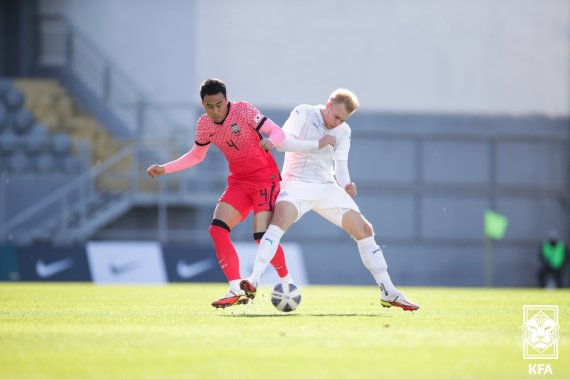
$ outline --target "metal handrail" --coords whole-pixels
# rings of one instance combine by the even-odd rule
[[[81,48],[85,49],[97,57],[101,63],[105,68],[105,74],[98,84],[105,88],[102,101],[110,104],[110,97],[106,90],[110,89],[111,83],[108,81],[115,81],[126,84],[129,89],[134,92],[135,103],[129,106],[134,106],[137,110],[138,114],[134,119],[135,134],[140,136],[144,135],[145,114],[150,104],[153,104],[153,114],[159,117],[162,123],[166,125],[177,125],[164,108],[136,84],[135,81],[106,56],[95,43],[75,26],[64,16],[56,14],[44,14],[39,16],[39,22],[46,21],[50,21],[60,23],[64,26],[66,42],[64,54],[66,58],[62,65],[64,70],[68,72],[73,72],[73,63],[76,52],[74,48],[74,42],[81,41]],[[76,80],[82,81],[82,79],[77,77]]]
[[[147,104],[152,103],[149,96],[122,70],[103,53],[92,40],[79,30],[65,16],[50,14],[39,15],[39,23],[46,22],[53,22],[63,27],[59,39],[63,44],[64,48],[61,54],[65,58],[56,65],[69,74],[70,77],[79,82],[84,82],[85,78],[74,74],[74,63],[81,59],[77,54],[82,51],[94,57],[101,65],[105,71],[102,77],[95,76],[98,82],[95,88],[103,88],[102,96],[95,95],[102,103],[107,103],[112,111],[117,111],[111,103],[113,94],[109,90],[115,81],[124,85],[133,95],[137,109],[137,116],[132,119],[135,133],[139,136],[142,134],[145,123],[145,115]],[[0,240],[5,240],[9,233],[47,209],[61,205],[57,215],[50,218],[55,220],[65,230],[67,220],[74,211],[78,209],[81,220],[85,217],[88,205],[93,196],[92,189],[96,180],[113,166],[135,152],[136,145],[129,144],[99,165],[81,174],[74,179],[20,212],[0,225]],[[172,120],[162,107],[153,105],[153,116],[158,118],[160,123],[175,125]],[[130,192],[137,190],[136,183],[139,177],[136,173],[137,168],[132,165],[130,178],[132,182],[125,191]],[[78,194],[77,204],[70,208],[67,203],[69,196],[73,196],[74,192]],[[40,227],[44,224],[39,223],[35,225]]]
[[[81,83],[100,105],[109,108],[101,112],[114,112],[117,117],[124,113],[125,107],[134,104],[136,110],[134,115],[127,114],[127,119],[122,120],[135,133],[135,137],[142,137],[147,128],[155,124],[168,125],[176,125],[164,108],[154,101],[122,70],[104,54],[94,43],[63,16],[47,14],[39,16],[39,22],[53,22],[62,27],[55,41],[62,42],[63,50],[55,55],[56,61],[54,67],[68,79],[77,84]],[[130,195],[139,192],[138,183],[140,176],[138,164],[138,153],[145,141],[140,141],[136,143],[131,143],[100,164],[79,175],[66,184],[26,208],[0,225],[0,241],[5,241],[10,234],[18,232],[32,223],[33,218],[56,208],[56,214],[49,217],[49,221],[42,219],[32,225],[32,232],[41,232],[52,225],[59,228],[58,234],[65,233],[70,226],[71,217],[78,216],[79,226],[84,226],[90,204],[98,202],[100,194],[94,191],[95,182],[104,174],[109,173],[110,168],[131,155],[130,167],[124,171],[129,176],[128,185],[123,191]],[[113,89],[113,85],[123,85],[133,103],[116,102],[116,94]],[[77,63],[87,56],[93,57],[98,67],[103,69],[102,73],[87,69]],[[159,185],[159,192],[166,191],[166,185],[161,181]],[[145,114],[152,106],[152,114]],[[184,190],[182,185],[179,190],[182,195]]]
[[[91,183],[113,166],[133,153],[134,149],[133,143],[125,147],[99,165],[90,169],[89,171],[83,173],[72,181],[66,184],[27,208],[15,216],[0,227],[0,237],[5,238],[6,233],[27,221],[32,217],[48,207],[56,204],[64,199],[66,195],[74,190],[79,189],[87,180]]]

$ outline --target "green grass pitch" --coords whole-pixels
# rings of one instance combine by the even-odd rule
[[[223,284],[186,284],[162,286],[99,286],[88,284],[0,284],[0,378],[249,378],[529,378],[529,363],[549,363],[555,377],[570,378],[570,290],[552,291],[521,289],[403,288],[407,295],[423,307],[414,314],[393,308],[385,309],[380,306],[378,289],[371,286],[311,286],[302,288],[303,298],[300,306],[295,312],[284,314],[274,309],[269,300],[269,289],[263,289],[253,304],[217,310],[210,306],[211,301],[227,290]],[[560,336],[559,359],[538,361],[523,360],[522,333],[523,305],[559,305]]]

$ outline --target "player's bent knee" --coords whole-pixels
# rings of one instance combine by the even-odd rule
[[[296,207],[292,204],[288,202],[279,202],[276,207],[271,220],[271,224],[278,226],[281,230],[287,231],[290,226],[296,221],[298,213]]]
[[[347,230],[351,235],[354,239],[359,240],[366,238],[371,237],[374,235],[374,231],[372,225],[371,225],[366,221],[352,229]]]
[[[223,221],[218,219],[214,219],[212,222],[211,226],[209,228],[209,233],[210,235],[213,239],[221,233],[225,234],[231,232],[231,230],[229,226]]]
[[[369,222],[365,221],[363,226],[362,231],[364,235],[364,238],[373,236],[374,235],[374,231],[373,227]]]
[[[272,224],[277,226],[281,229],[286,231],[287,229],[288,231],[289,223],[284,219],[286,218],[277,217],[273,217],[271,223]]]

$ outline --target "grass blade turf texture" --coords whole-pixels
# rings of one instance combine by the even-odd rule
[[[210,302],[228,289],[222,284],[186,284],[162,286],[97,286],[89,284],[40,284],[0,283],[0,378],[249,378],[470,378],[528,378],[528,363],[549,363],[556,378],[570,378],[570,290],[549,291],[529,289],[402,288],[406,294],[423,307],[417,312],[405,312],[397,308],[385,309],[380,306],[378,288],[370,286],[311,286],[302,288],[303,302],[296,311],[286,314],[274,309],[269,300],[270,288],[262,288],[253,304],[222,309],[211,308]],[[559,305],[560,336],[558,360],[524,361],[522,355],[522,318],[524,305]]]

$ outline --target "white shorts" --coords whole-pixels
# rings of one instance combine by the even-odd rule
[[[304,214],[311,210],[316,212],[334,224],[342,228],[342,218],[345,212],[351,209],[359,213],[359,208],[350,195],[336,183],[313,183],[297,181],[281,181],[281,190],[276,200],[276,203],[283,201],[291,202],[296,208],[298,213],[296,223]]]

